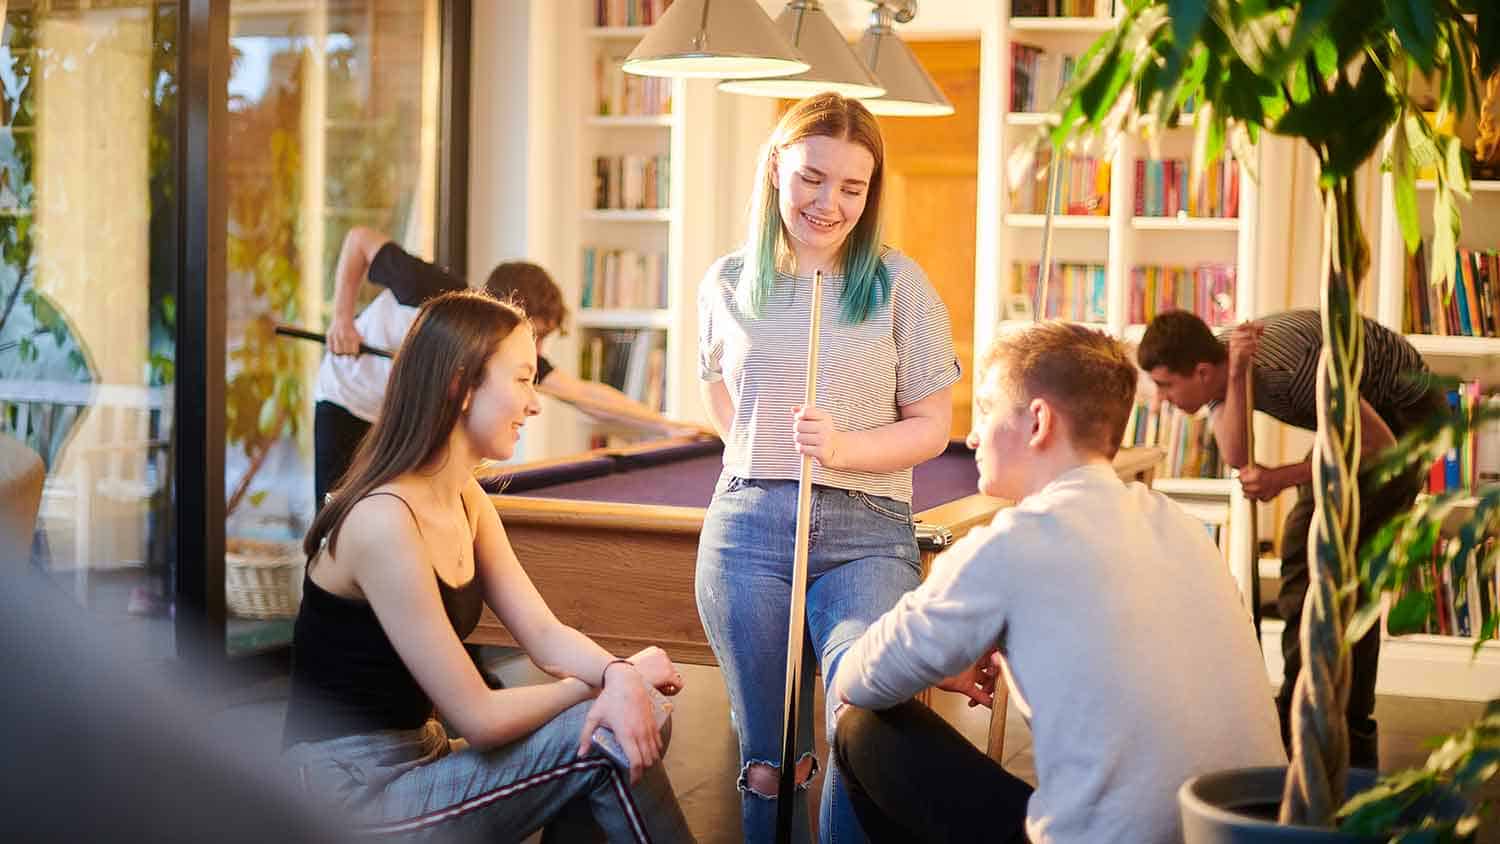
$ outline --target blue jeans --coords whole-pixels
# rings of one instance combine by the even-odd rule
[[[746,773],[754,763],[778,768],[781,760],[791,571],[794,564],[797,481],[743,479],[725,475],[719,481],[700,536],[696,576],[696,596],[701,619],[722,670],[738,728],[741,769],[738,784],[741,795],[744,839],[749,844],[772,841],[775,829],[776,799],[749,788]],[[812,672],[816,658],[826,683],[834,676],[840,657],[868,626],[920,582],[920,563],[909,504],[882,497],[818,486],[813,493],[810,526],[806,626],[811,653],[804,656],[798,744],[799,761],[812,753]],[[820,808],[820,837],[823,842],[865,841],[835,764],[830,760]],[[794,840],[809,839],[805,801],[797,801]],[[834,735],[831,701],[824,712],[828,736]]]
[[[584,837],[636,844],[693,841],[662,764],[647,769],[634,787],[612,763],[596,753],[581,759],[575,754],[590,701],[572,706],[530,735],[498,748],[475,752],[449,740],[441,724],[435,720],[416,730],[394,730],[296,744],[283,753],[283,761],[312,799],[344,810],[356,825],[354,832],[403,840],[519,842],[558,817],[584,831]]]

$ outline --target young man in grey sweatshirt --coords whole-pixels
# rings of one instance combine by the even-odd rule
[[[938,558],[928,579],[870,627],[845,655],[829,692],[850,704],[840,711],[834,746],[862,824],[874,841],[1176,842],[1182,838],[1176,792],[1186,778],[1218,769],[1285,763],[1271,690],[1248,619],[1220,555],[1201,524],[1162,494],[1119,480],[1110,466],[1133,403],[1138,372],[1123,345],[1102,333],[1063,323],[1043,323],[1000,338],[982,360],[971,443],[980,469],[980,492],[1018,502]],[[1000,675],[1031,726],[1038,784],[1035,791],[982,754],[939,717],[910,698],[933,684],[989,706]]]

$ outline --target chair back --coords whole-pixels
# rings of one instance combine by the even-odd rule
[[[46,470],[40,455],[13,436],[0,432],[0,558],[0,567],[10,567],[29,558],[46,475]]]

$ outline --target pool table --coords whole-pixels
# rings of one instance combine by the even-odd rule
[[[722,444],[717,440],[662,440],[628,448],[594,450],[574,457],[505,467],[505,472],[484,481],[517,556],[550,607],[563,622],[577,628],[614,653],[628,654],[653,643],[660,645],[678,662],[715,665],[695,607],[694,574],[698,537],[721,466]],[[925,574],[933,556],[975,526],[989,521],[1008,502],[976,493],[978,474],[970,449],[956,441],[943,454],[915,468],[913,505]],[[1122,449],[1114,464],[1122,478],[1147,480],[1162,455],[1157,448]],[[513,646],[516,642],[487,608],[469,642]]]

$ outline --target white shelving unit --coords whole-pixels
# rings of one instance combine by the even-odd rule
[[[665,414],[674,418],[700,419],[696,371],[696,286],[712,260],[725,250],[719,203],[737,192],[724,187],[718,166],[726,154],[741,155],[739,141],[723,137],[720,124],[739,115],[716,101],[713,81],[672,82],[672,109],[668,114],[599,114],[596,61],[602,54],[621,59],[650,30],[647,26],[597,27],[593,1],[567,0],[537,6],[527,40],[534,59],[524,66],[536,78],[528,83],[527,119],[542,129],[528,139],[527,168],[512,177],[525,179],[538,198],[514,221],[537,241],[533,247],[563,290],[572,316],[569,333],[550,340],[546,352],[556,367],[576,375],[593,338],[603,332],[647,330],[665,337]],[[662,307],[582,307],[584,248],[617,249],[664,255],[667,294]],[[595,208],[595,157],[624,155],[667,156],[668,190],[664,208],[624,210]],[[596,433],[633,433],[601,424],[566,406],[549,404],[527,458],[575,454],[585,450]]]
[[[1472,639],[1454,636],[1414,635],[1392,637],[1387,634],[1382,646],[1378,691],[1382,693],[1480,701],[1500,697],[1500,643],[1486,643],[1475,656]],[[1405,331],[1405,277],[1407,258],[1395,211],[1393,179],[1388,175],[1382,176],[1380,237],[1377,270],[1377,320],[1396,331]],[[1422,354],[1432,369],[1442,375],[1482,381],[1489,390],[1500,389],[1500,338],[1443,336],[1408,334],[1408,338]],[[1500,181],[1474,181],[1471,200],[1460,205],[1464,227],[1457,244],[1462,248],[1500,248]],[[1422,225],[1424,241],[1431,243],[1434,182],[1418,181],[1418,214]],[[1444,528],[1452,531],[1463,516],[1455,515]]]
[[[578,374],[585,352],[599,332],[650,331],[664,336],[665,411],[669,414],[681,413],[685,402],[681,367],[673,365],[694,342],[674,329],[674,312],[692,299],[684,294],[682,184],[685,85],[673,83],[671,112],[663,114],[599,114],[600,82],[596,69],[598,60],[621,59],[650,28],[645,26],[596,26],[594,3],[572,0],[570,28],[581,35],[569,74],[575,95],[565,99],[576,109],[571,122],[579,139],[572,162],[575,184],[572,226],[565,206],[563,213],[566,245],[573,266],[566,289],[575,328],[556,364]],[[659,308],[581,307],[584,279],[583,249],[620,249],[663,255],[667,279],[667,301]],[[649,209],[599,209],[595,200],[595,156],[668,156],[668,207]],[[572,414],[576,424],[548,448],[553,453],[581,452],[593,435],[607,429],[578,414]],[[602,286],[603,272],[596,272],[596,283]]]
[[[1052,245],[1055,262],[1096,264],[1105,266],[1106,320],[1100,327],[1129,341],[1138,341],[1145,326],[1131,323],[1128,312],[1131,272],[1136,265],[1192,267],[1205,262],[1232,263],[1236,273],[1235,321],[1256,316],[1259,248],[1257,237],[1258,193],[1255,181],[1241,172],[1238,218],[1142,217],[1135,216],[1135,161],[1150,154],[1143,139],[1125,139],[1112,155],[1108,216],[1053,216]],[[986,39],[995,44],[994,59],[982,68],[982,88],[997,94],[985,96],[981,117],[981,148],[998,151],[994,162],[981,163],[980,208],[979,288],[976,292],[976,349],[984,349],[1003,320],[1017,316],[1009,301],[1014,263],[1036,263],[1041,256],[1045,221],[1044,215],[1010,213],[1010,186],[1004,181],[1010,152],[1049,123],[1047,113],[1010,111],[1011,45],[1017,43],[1038,47],[1050,54],[1081,55],[1099,35],[1114,26],[1114,18],[1009,17],[1009,0],[996,0],[998,12]],[[1158,478],[1157,487],[1222,515],[1230,565],[1245,595],[1254,574],[1255,541],[1233,531],[1234,526],[1248,524],[1249,510],[1236,482],[1225,479]],[[1161,157],[1191,160],[1193,131],[1190,120],[1164,130],[1155,147]],[[1241,168],[1259,172],[1261,152],[1255,149],[1255,159]]]

